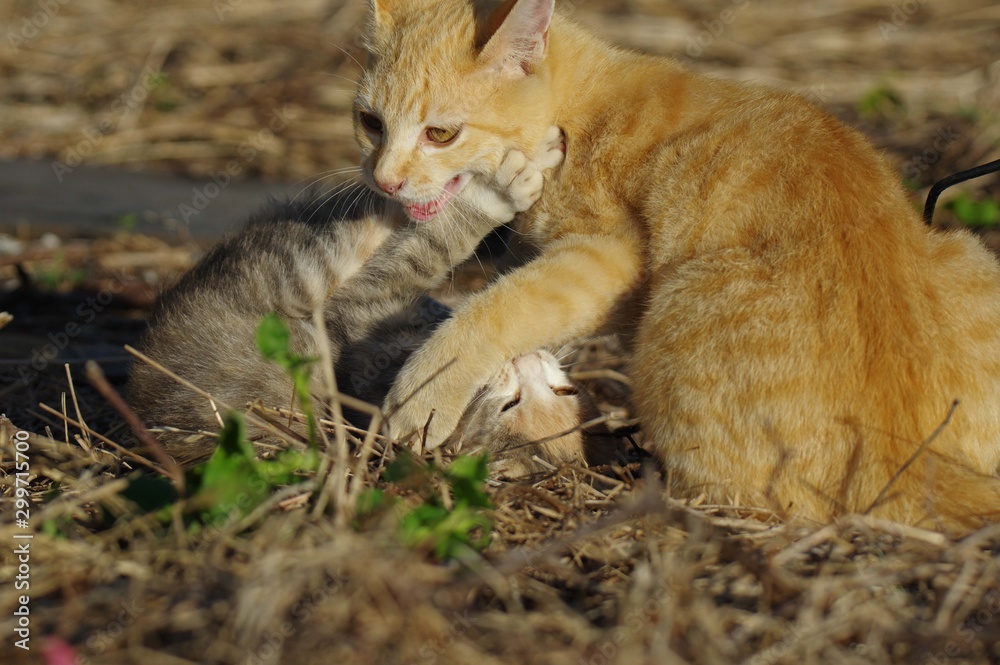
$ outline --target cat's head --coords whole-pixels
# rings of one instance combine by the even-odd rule
[[[363,177],[372,190],[399,201],[414,219],[431,220],[457,196],[473,176],[491,177],[510,148],[516,148],[531,156],[550,123],[543,68],[554,0],[509,0],[502,2],[475,0],[369,0],[369,15],[364,41],[367,52],[366,67],[359,81],[354,111],[355,131],[361,149]]]
[[[549,470],[532,458],[537,456],[555,467],[568,463],[583,463],[588,457],[584,433],[578,429],[581,424],[597,416],[597,410],[588,396],[574,385],[551,353],[540,351],[511,360],[484,386],[463,415],[450,443],[464,453],[490,452],[491,474],[500,477],[516,478]]]

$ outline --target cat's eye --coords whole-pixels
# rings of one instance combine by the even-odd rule
[[[513,398],[502,407],[501,413],[505,412],[519,404],[521,400],[521,394],[519,391]]]
[[[557,396],[574,396],[579,394],[579,392],[576,388],[569,386],[553,388],[553,393]]]
[[[441,145],[447,144],[453,142],[458,136],[461,130],[460,127],[447,128],[435,127],[427,127],[426,134],[427,139],[433,143]]]
[[[365,111],[359,111],[359,119],[363,127],[369,131],[376,134],[381,134],[383,130],[384,126],[380,118],[372,114]]]

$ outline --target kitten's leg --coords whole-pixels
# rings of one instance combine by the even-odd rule
[[[341,286],[327,304],[325,318],[336,358],[340,350],[366,339],[380,323],[402,311],[441,282],[453,267],[471,256],[479,242],[493,229],[513,219],[516,213],[527,209],[540,197],[543,179],[542,170],[561,165],[563,154],[561,132],[554,127],[547,136],[547,142],[536,161],[529,160],[521,151],[511,150],[491,181],[485,182],[473,178],[459,197],[473,209],[451,221],[444,219],[409,226],[390,239],[382,252],[370,260],[361,271]]]
[[[642,255],[636,242],[625,237],[573,234],[556,241],[535,261],[499,279],[488,289],[471,297],[455,314],[436,331],[429,342],[409,359],[389,394],[385,406],[393,436],[402,440],[422,431],[430,418],[426,442],[429,447],[439,446],[452,431],[474,390],[511,358],[594,332],[606,321],[612,309],[636,287],[642,272]]]

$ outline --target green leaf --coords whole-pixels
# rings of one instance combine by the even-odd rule
[[[432,540],[438,540],[433,538],[435,529],[439,525],[447,518],[448,512],[444,507],[431,503],[424,503],[403,516],[400,523],[400,534],[404,543],[412,547],[420,546]]]
[[[423,462],[419,461],[409,450],[403,449],[399,453],[396,459],[388,465],[386,467],[383,472],[383,476],[386,481],[393,483],[403,483],[411,480],[419,474],[424,466]]]
[[[320,457],[315,449],[311,448],[304,452],[291,450],[282,452],[273,460],[258,460],[254,462],[256,471],[268,485],[273,486],[287,484],[293,481],[295,477],[303,473],[316,471],[319,467]]]
[[[144,512],[153,512],[171,504],[178,499],[177,493],[172,483],[162,476],[152,476],[139,471],[128,475],[128,485],[125,490],[121,492],[121,496],[133,502]]]
[[[153,88],[160,88],[165,86],[169,84],[169,73],[160,71],[156,73],[150,77],[150,83]]]
[[[902,96],[887,84],[882,83],[869,91],[857,102],[857,112],[863,117],[870,119],[884,118],[894,114],[904,106]]]
[[[61,516],[50,519],[43,520],[41,531],[46,535],[52,538],[62,540],[67,540],[69,533],[68,528],[72,523],[72,519],[67,516]]]
[[[198,489],[193,498],[194,505],[202,509],[202,518],[208,520],[226,517],[233,513],[246,514],[261,503],[269,493],[270,487],[258,472],[256,458],[252,447],[246,438],[244,421],[239,414],[231,413],[226,415],[223,428],[219,436],[219,443],[211,458],[196,470],[199,477]]]
[[[464,456],[458,457],[448,468],[445,472],[445,476],[451,485],[456,503],[485,508],[493,507],[485,490],[484,484],[489,474],[487,453],[476,457]]]
[[[410,454],[403,452],[384,472],[385,478],[391,482],[405,483],[424,493],[426,498],[422,504],[404,514],[400,519],[400,536],[404,543],[413,547],[427,547],[440,559],[454,558],[461,550],[480,549],[489,544],[492,521],[481,510],[492,506],[485,488],[485,481],[488,476],[488,459],[486,455],[474,457],[460,456],[445,470],[424,463]],[[437,478],[443,478],[448,484],[453,502],[452,509],[445,508],[433,484]]]
[[[258,348],[264,357],[270,360],[278,362],[284,366],[288,367],[288,362],[290,343],[290,334],[287,326],[277,313],[271,312],[264,317],[258,327],[256,337]]]
[[[303,412],[306,416],[308,425],[308,435],[311,446],[316,444],[316,425],[312,407],[311,378],[311,369],[316,360],[315,358],[302,357],[290,352],[290,331],[282,319],[272,311],[264,317],[258,327],[256,334],[258,348],[264,357],[280,366],[292,380],[295,393]]]
[[[383,490],[376,488],[368,488],[359,494],[356,509],[356,514],[360,519],[374,514],[383,509],[388,503],[388,498],[386,494]]]
[[[986,199],[980,202],[981,206],[980,211],[981,216],[980,220],[983,225],[993,226],[1000,222],[1000,203],[994,199]]]
[[[945,208],[951,211],[960,222],[971,227],[992,227],[1000,223],[1000,202],[994,199],[975,200],[967,192],[963,192],[946,204]]]
[[[138,225],[139,219],[137,215],[133,213],[129,213],[122,215],[116,220],[116,224],[119,229],[123,231],[129,231],[133,229]]]

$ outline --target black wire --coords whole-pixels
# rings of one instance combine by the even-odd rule
[[[924,221],[928,224],[932,223],[936,203],[941,193],[946,189],[956,184],[995,172],[1000,171],[1000,159],[983,165],[945,177],[933,185],[928,194],[923,213]]]

